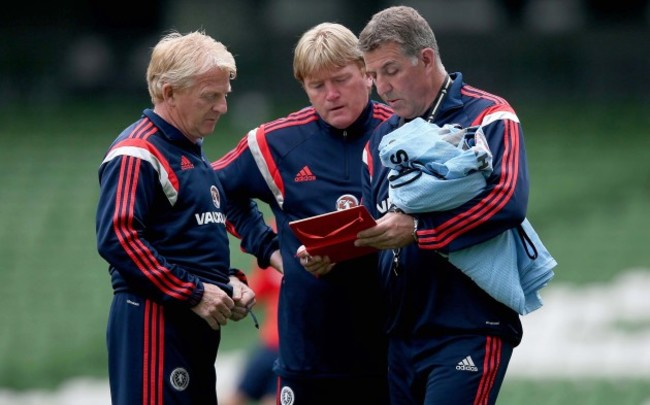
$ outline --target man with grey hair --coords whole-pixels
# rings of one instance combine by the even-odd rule
[[[153,49],[146,76],[153,109],[145,109],[140,119],[129,126],[114,140],[99,167],[100,192],[96,218],[97,247],[100,254],[108,263],[114,294],[107,326],[108,365],[112,404],[178,404],[217,403],[215,361],[223,327],[229,319],[236,321],[243,319],[255,303],[255,294],[245,283],[244,273],[231,267],[225,216],[226,197],[220,182],[202,151],[203,139],[214,131],[217,121],[227,110],[226,98],[231,89],[230,80],[236,77],[235,60],[225,46],[202,32],[181,33],[171,32],[163,37]]]
[[[522,128],[513,109],[503,98],[465,84],[461,72],[448,73],[443,65],[435,36],[427,21],[412,7],[396,6],[376,13],[360,33],[359,46],[364,55],[368,74],[372,77],[378,93],[396,113],[374,132],[365,151],[366,170],[363,182],[363,202],[378,220],[376,226],[360,233],[356,245],[380,248],[380,267],[389,301],[387,332],[389,336],[389,377],[391,404],[494,404],[514,348],[521,342],[522,326],[517,312],[496,300],[447,260],[448,253],[476,245],[519,225],[525,219],[528,197],[528,178]],[[486,180],[487,186],[468,201],[455,208],[447,210],[406,214],[392,204],[389,198],[388,168],[382,165],[378,147],[383,137],[408,122],[419,118],[441,127],[447,123],[462,127],[481,126],[493,157],[494,169]],[[399,151],[390,157],[392,163],[412,164],[407,153]]]

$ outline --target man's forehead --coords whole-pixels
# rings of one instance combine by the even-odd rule
[[[327,79],[347,74],[354,70],[354,69],[358,69],[358,64],[351,62],[344,66],[331,66],[320,69],[311,73],[305,77],[305,81],[318,81]]]
[[[375,71],[381,69],[385,69],[395,65],[398,65],[402,63],[401,60],[396,57],[390,56],[385,57],[380,56],[366,59],[366,70],[369,72]]]

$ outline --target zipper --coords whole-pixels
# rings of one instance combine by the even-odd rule
[[[344,130],[342,136],[343,134],[345,152],[344,155],[345,159],[344,160],[344,172],[346,176],[346,179],[350,179],[349,164],[349,153],[348,148],[349,150],[349,144],[347,140],[348,134],[347,130]]]

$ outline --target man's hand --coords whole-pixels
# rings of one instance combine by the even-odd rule
[[[389,212],[378,220],[376,225],[359,233],[355,242],[355,246],[370,246],[379,249],[395,249],[403,247],[414,242],[413,234],[414,228],[414,217],[403,213]]]
[[[209,283],[203,283],[204,287],[204,294],[199,303],[191,309],[208,323],[212,329],[219,330],[221,326],[226,325],[227,321],[232,315],[232,310],[235,306],[235,302],[229,297],[227,293],[217,286]]]
[[[307,251],[304,245],[301,245],[298,249],[296,255],[299,259],[301,264],[308,272],[316,277],[319,277],[329,273],[335,264],[330,262],[329,257],[311,256]]]
[[[234,306],[230,318],[235,321],[239,321],[247,316],[249,311],[256,303],[255,294],[253,290],[235,276],[230,276],[230,284],[233,288],[233,294],[232,298],[234,302]]]

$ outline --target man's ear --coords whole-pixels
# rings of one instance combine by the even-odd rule
[[[162,92],[163,100],[166,102],[173,104],[175,100],[174,99],[174,90],[172,86],[168,83],[164,83],[162,87]]]
[[[435,66],[436,62],[436,56],[434,50],[431,48],[425,48],[421,50],[421,59],[426,67],[429,68]]]

